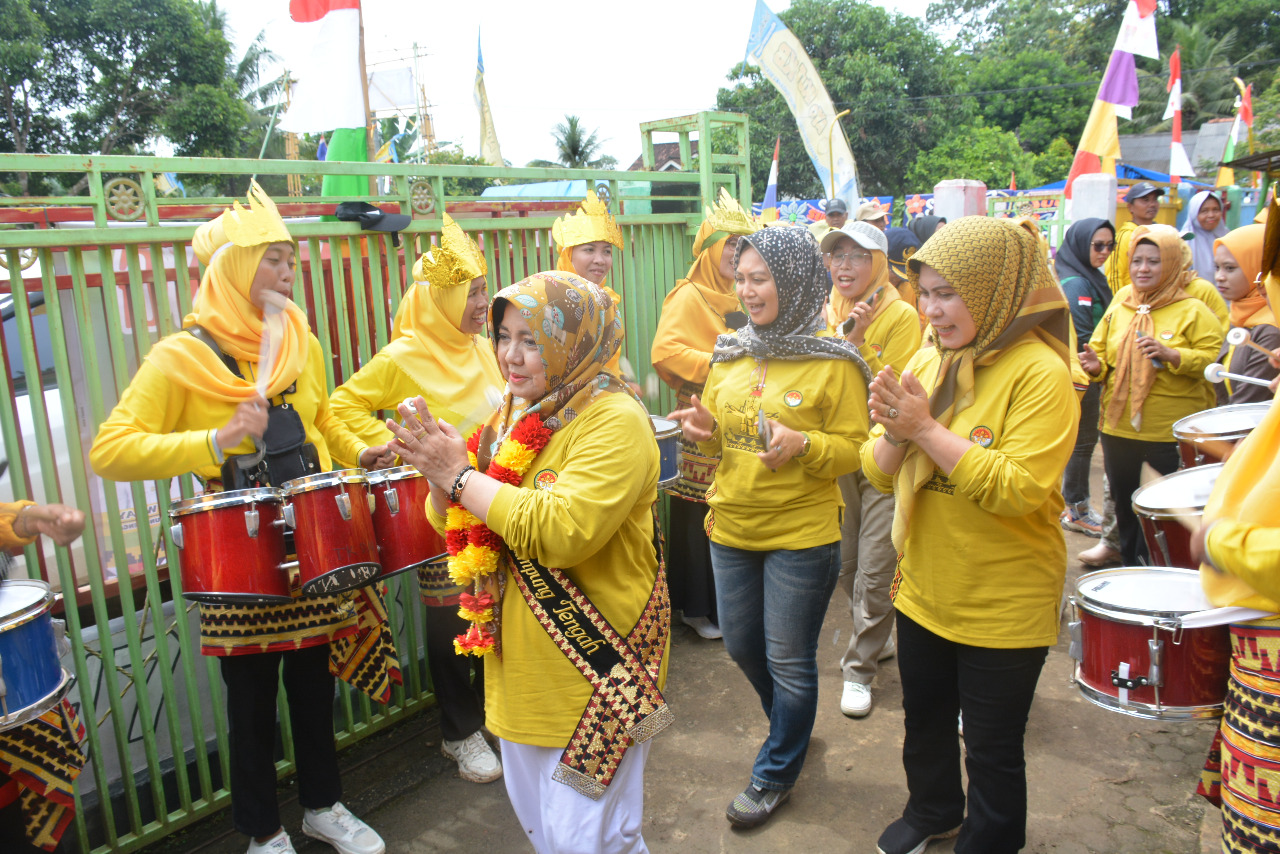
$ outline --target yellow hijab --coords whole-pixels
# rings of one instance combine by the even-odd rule
[[[505,384],[492,349],[480,336],[463,333],[461,328],[470,282],[442,286],[423,282],[421,257],[413,268],[414,281],[398,307],[392,330],[392,340],[382,351],[420,387],[431,411],[467,435],[492,412]]]
[[[1248,328],[1265,324],[1276,325],[1276,318],[1272,308],[1268,306],[1264,285],[1264,273],[1262,269],[1263,241],[1266,226],[1262,224],[1251,224],[1234,230],[1214,241],[1214,249],[1224,245],[1235,259],[1247,281],[1253,284],[1254,290],[1245,298],[1232,301],[1230,305],[1231,326]]]
[[[961,350],[947,350],[934,341],[941,358],[937,379],[930,395],[930,414],[944,426],[974,402],[974,376],[976,369],[994,364],[1009,346],[1031,332],[1049,345],[1069,367],[1071,358],[1068,304],[1046,261],[1039,238],[1029,230],[1007,219],[972,216],[960,218],[932,236],[908,262],[913,287],[918,285],[921,266],[926,265],[937,271],[955,290],[973,318],[976,328],[974,340]],[[916,494],[932,474],[937,465],[912,442],[894,479],[896,507],[892,531],[893,543],[900,553],[903,549]]]
[[[833,283],[828,299],[827,316],[828,331],[836,335],[838,327],[845,321],[856,304],[867,299],[880,288],[872,314],[873,320],[879,316],[891,302],[902,298],[897,288],[890,284],[887,256],[878,250],[869,250],[872,257],[871,276],[867,287],[860,293],[852,298],[843,296]]]
[[[240,361],[258,363],[264,324],[262,311],[249,300],[249,293],[260,262],[272,241],[246,247],[230,242],[224,222],[231,212],[225,212],[216,219],[199,227],[191,243],[199,259],[207,265],[190,314],[184,318],[183,328],[198,324],[210,332],[224,352]],[[179,386],[201,395],[236,404],[257,395],[256,383],[234,376],[209,347],[189,334],[177,333],[158,342],[146,358]],[[308,358],[310,330],[304,311],[290,300],[281,319],[282,341],[265,389],[268,399],[286,390],[301,374]]]
[[[722,277],[719,270],[729,235],[723,235],[699,254],[684,278],[680,279],[665,299],[651,350],[651,358],[660,377],[671,386],[678,386],[684,379],[662,369],[657,364],[681,352],[690,345],[710,353],[718,336],[729,331],[724,319],[728,313],[741,310],[732,279]],[[684,313],[675,314],[673,296],[683,288],[694,288],[700,300],[679,300]]]
[[[1140,292],[1136,285],[1130,287],[1123,304],[1134,312],[1122,338],[1123,342],[1111,378],[1112,394],[1104,415],[1104,424],[1118,425],[1127,405],[1130,412],[1130,422],[1135,430],[1141,430],[1143,406],[1156,377],[1157,370],[1150,360],[1139,351],[1135,343],[1139,337],[1153,335],[1154,327],[1151,312],[1189,297],[1183,287],[1195,277],[1184,262],[1183,249],[1188,248],[1178,232],[1168,225],[1139,226],[1134,232],[1129,247],[1130,260],[1142,240],[1149,241],[1159,249],[1163,279],[1150,291]]]

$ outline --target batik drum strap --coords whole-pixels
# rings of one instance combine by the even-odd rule
[[[603,796],[631,740],[646,741],[673,723],[674,716],[656,685],[669,623],[669,602],[665,574],[660,564],[653,589],[638,622],[628,637],[622,638],[581,591],[560,570],[543,567],[535,561],[517,558],[513,574],[522,597],[556,646],[595,688],[553,778],[596,800]]]

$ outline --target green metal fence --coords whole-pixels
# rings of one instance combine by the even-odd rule
[[[247,188],[249,174],[358,174],[381,179],[390,190],[369,200],[418,214],[397,244],[390,234],[361,233],[357,224],[321,221],[315,216],[289,222],[301,253],[295,293],[323,347],[330,386],[340,383],[385,344],[413,262],[441,228],[437,199],[456,209],[444,191],[446,178],[477,177],[513,182],[567,178],[607,182],[616,205],[620,178],[661,181],[676,212],[619,216],[627,247],[616,258],[610,284],[624,296],[625,354],[650,390],[649,348],[664,296],[689,265],[692,236],[707,198],[722,184],[749,205],[749,187],[737,183],[746,161],[729,174],[713,174],[710,157],[699,173],[625,173],[579,170],[115,157],[0,155],[0,172],[59,173],[65,186],[86,175],[90,195],[0,200],[0,307],[11,297],[12,315],[0,340],[0,428],[10,466],[0,497],[58,501],[84,508],[92,524],[69,550],[42,542],[26,547],[16,572],[47,580],[61,595],[72,645],[73,695],[86,725],[90,760],[77,788],[77,820],[69,836],[82,852],[132,852],[229,803],[227,736],[217,662],[199,654],[196,612],[183,599],[166,517],[171,501],[194,494],[192,478],[116,485],[91,473],[86,460],[93,437],[153,343],[180,328],[201,272],[189,242],[199,222],[219,212],[231,200],[157,198],[152,178],[163,172],[231,177]],[[424,615],[412,573],[391,580],[388,602],[406,682],[383,708],[341,683],[337,700],[339,746],[350,744],[433,703],[423,646]],[[556,211],[512,206],[455,216],[483,247],[493,290],[556,264],[550,230]],[[276,765],[281,776],[293,769],[287,716],[281,716],[284,756]],[[343,199],[276,199],[314,213]],[[674,401],[665,388],[647,399],[652,412],[665,412]],[[746,125],[733,127],[745,159]],[[33,257],[19,287],[12,278]]]

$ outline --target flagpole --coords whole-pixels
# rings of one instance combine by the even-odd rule
[[[839,119],[851,112],[849,108],[835,115],[834,119],[829,127],[829,138],[828,143],[829,163],[831,186],[831,194],[828,198],[835,198],[835,180],[834,165],[833,134],[835,127],[838,126]]]
[[[367,67],[366,60],[363,18],[363,4],[358,4],[359,36],[359,67],[365,121],[366,141],[366,162],[374,162],[375,156],[373,135],[371,123]],[[368,178],[368,195],[376,196],[375,178],[371,174]]]

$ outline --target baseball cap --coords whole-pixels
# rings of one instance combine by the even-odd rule
[[[869,201],[861,204],[857,209],[855,216],[856,220],[862,222],[871,222],[880,220],[886,217],[887,213],[877,201]]]
[[[889,249],[887,253],[889,264],[900,278],[907,279],[908,275],[907,261],[922,244],[916,235],[908,228],[890,227],[885,233]]]
[[[1126,203],[1151,194],[1163,195],[1164,191],[1153,184],[1145,181],[1141,181],[1131,186],[1123,198]]]
[[[847,203],[842,199],[834,198],[826,201],[825,206],[825,212],[829,214],[832,213],[848,213]]]
[[[879,251],[887,255],[889,248],[888,240],[883,232],[866,222],[855,221],[848,223],[840,229],[833,229],[824,236],[821,242],[821,251],[825,253],[833,251],[834,247],[842,237],[849,237],[856,243],[866,249],[874,251]]]

